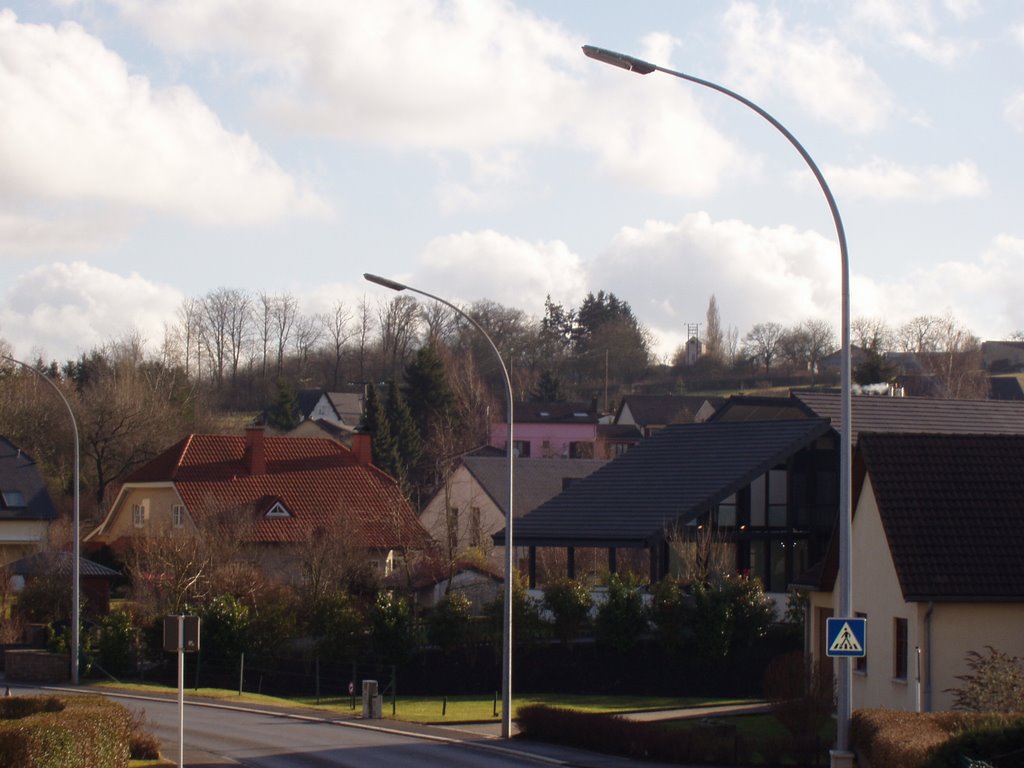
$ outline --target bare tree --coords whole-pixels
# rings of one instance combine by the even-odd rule
[[[292,334],[298,312],[298,300],[290,294],[286,293],[274,297],[272,308],[273,326],[276,334],[277,348],[276,372],[278,377],[282,375],[285,353]]]
[[[198,380],[201,376],[202,346],[202,338],[204,334],[204,321],[203,302],[192,298],[186,298],[178,308],[176,328],[183,347],[184,364],[186,376],[195,376]]]
[[[411,296],[399,295],[378,304],[377,316],[381,350],[389,370],[389,378],[397,379],[400,369],[410,354],[418,334],[419,310],[417,301]]]
[[[357,308],[356,328],[355,333],[358,357],[359,373],[359,381],[365,384],[367,380],[366,371],[367,356],[374,328],[374,314],[364,294]]]
[[[757,323],[744,338],[744,348],[751,357],[760,361],[764,366],[766,374],[770,374],[772,363],[779,351],[781,342],[784,332],[784,327],[775,322]]]
[[[332,389],[337,390],[340,382],[341,363],[345,346],[356,333],[356,329],[352,325],[352,312],[343,302],[337,301],[323,319],[323,324],[327,339],[326,347],[329,352],[332,365]]]
[[[892,330],[884,320],[880,318],[859,317],[854,319],[851,324],[851,337],[852,343],[862,349],[884,352],[892,348],[894,341],[894,334]]]
[[[899,351],[920,354],[932,352],[939,348],[944,332],[942,317],[930,315],[922,315],[913,318],[900,326],[896,333],[896,343]]]
[[[712,360],[721,360],[723,353],[724,336],[716,297],[712,294],[709,301],[706,313],[706,320],[704,354]]]
[[[309,315],[299,314],[296,319],[294,327],[294,348],[298,366],[298,378],[304,378],[310,354],[319,342],[323,334],[324,317],[319,314]]]

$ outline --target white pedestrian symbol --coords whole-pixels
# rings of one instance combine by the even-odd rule
[[[830,648],[830,652],[850,652],[859,653],[863,651],[863,647],[857,639],[853,631],[848,622],[844,622]]]

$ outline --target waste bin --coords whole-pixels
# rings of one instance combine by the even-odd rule
[[[378,681],[374,680],[363,680],[362,685],[362,717],[365,719],[380,719],[382,716],[382,698],[378,691]]]

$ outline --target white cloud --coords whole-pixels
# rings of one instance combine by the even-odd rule
[[[478,148],[549,138],[561,127],[567,92],[576,86],[564,72],[566,61],[579,68],[579,43],[554,24],[505,0],[457,0],[425,3],[420,0],[398,0],[374,5],[371,13],[365,5],[322,0],[306,0],[299,14],[293,6],[270,0],[220,0],[155,2],[150,0],[118,0],[123,11],[161,45],[177,52],[227,54],[240,62],[236,65],[262,79],[261,102],[287,130],[317,133],[396,146],[456,149]]]
[[[585,270],[580,258],[561,241],[529,242],[488,230],[450,235],[436,238],[430,242],[419,256],[415,274],[415,286],[428,291],[443,285],[443,295],[447,300],[467,302],[485,298],[540,316],[543,312],[545,296],[550,295],[554,301],[575,304],[580,301],[588,289]]]
[[[0,212],[0,257],[25,257],[95,250],[104,245],[109,245],[112,237],[124,230],[124,222],[114,217],[98,214],[89,215],[73,214],[57,219],[51,219],[42,216]]]
[[[795,99],[803,109],[820,120],[833,123],[845,130],[863,133],[878,130],[884,123],[892,107],[892,98],[879,77],[869,68],[862,58],[849,51],[838,38],[824,29],[788,28],[782,14],[775,10],[762,11],[758,6],[748,2],[735,2],[724,15],[722,24],[730,63],[728,78],[745,94],[763,94],[780,91]]]
[[[114,274],[81,262],[41,266],[19,275],[7,289],[0,310],[0,335],[11,343],[19,354],[43,349],[48,357],[59,359],[74,357],[135,328],[153,349],[163,340],[164,322],[171,322],[183,297],[176,289],[151,282],[136,274],[126,276]]]
[[[895,45],[908,51],[923,59],[950,67],[976,48],[972,41],[953,38],[940,34],[938,21],[931,0],[902,0],[896,3],[889,0],[861,0],[853,4],[855,19],[883,33]],[[964,21],[979,10],[977,0],[947,0],[943,5],[956,22]]]
[[[1006,102],[1004,109],[1004,116],[1010,125],[1019,132],[1024,132],[1024,92],[1018,92],[1009,98]]]
[[[988,193],[988,183],[974,162],[964,160],[944,167],[932,166],[916,169],[877,159],[855,167],[841,167],[827,166],[824,172],[830,183],[843,197],[872,199],[881,201],[906,200],[938,201],[948,199],[981,197]]]
[[[167,213],[212,222],[247,223],[294,214],[322,214],[327,207],[315,195],[303,189],[248,137],[227,131],[213,112],[188,88],[153,89],[147,78],[130,74],[124,61],[74,22],[57,27],[19,23],[13,11],[0,10],[0,161],[3,195],[11,200],[101,203]]]

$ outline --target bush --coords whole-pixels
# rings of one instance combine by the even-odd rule
[[[97,647],[98,664],[103,670],[112,675],[121,674],[131,670],[133,665],[133,642],[135,631],[133,625],[131,614],[124,611],[114,611],[101,619]]]
[[[201,635],[200,648],[205,660],[218,662],[236,661],[248,647],[251,620],[249,607],[242,603],[231,595],[221,595],[214,598],[201,611]]]
[[[771,600],[766,596],[759,580],[740,576],[723,576],[708,584],[698,584],[693,588],[694,604],[692,625],[696,634],[698,652],[704,659],[723,659],[733,652],[751,647],[765,637],[774,620],[774,610]]]
[[[972,673],[956,677],[964,683],[953,691],[955,708],[975,712],[1024,712],[1024,670],[1020,659],[997,650],[987,645],[987,657],[973,650],[967,653],[966,662]]]
[[[382,591],[368,611],[372,645],[375,653],[385,662],[395,664],[405,663],[415,652],[418,644],[415,626],[408,601],[404,598]]]
[[[124,707],[100,696],[75,696],[66,698],[46,697],[23,697],[28,703],[6,704],[17,699],[5,699],[3,707],[4,719],[0,719],[0,768],[122,768],[128,765],[131,715]],[[13,712],[17,720],[6,719],[8,712]]]
[[[688,623],[687,610],[687,595],[678,581],[667,578],[659,582],[654,588],[650,616],[658,642],[666,651],[677,652],[694,632]]]
[[[553,582],[544,589],[543,605],[552,613],[552,625],[555,636],[566,644],[575,639],[587,623],[593,602],[589,589],[581,581],[564,578]]]
[[[364,638],[364,618],[343,590],[331,590],[323,595],[312,607],[311,629],[317,637],[316,650],[319,655],[326,658],[341,659],[350,659],[355,657],[361,652]]]
[[[621,576],[616,573],[611,573],[607,582],[607,599],[598,609],[595,624],[595,632],[598,642],[616,651],[623,652],[630,649],[639,637],[647,628],[647,613],[643,603],[639,580],[631,574]]]
[[[470,626],[471,602],[467,596],[460,592],[452,592],[445,596],[438,604],[429,618],[427,625],[428,638],[431,643],[441,648],[444,652],[448,652],[458,647],[466,642],[469,636]]]

